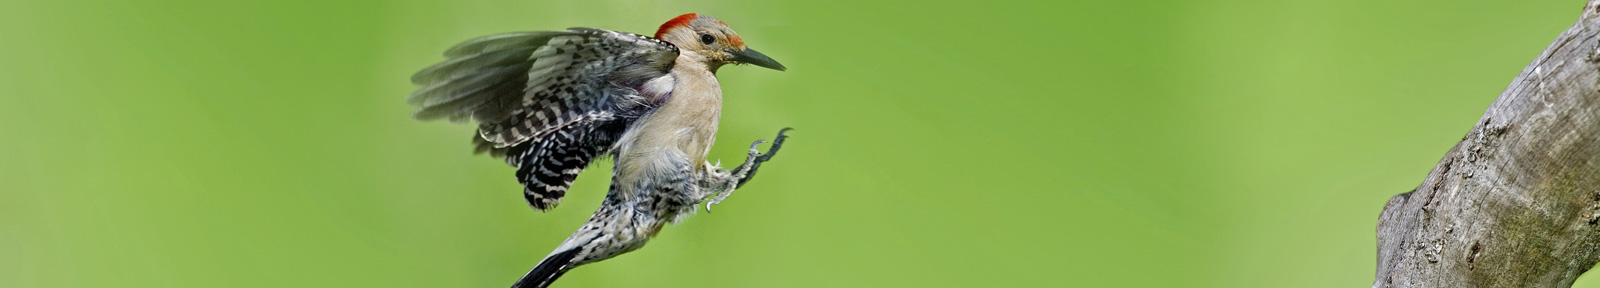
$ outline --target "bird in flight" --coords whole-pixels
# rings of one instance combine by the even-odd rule
[[[707,211],[752,178],[757,170],[780,149],[789,128],[781,129],[765,154],[756,149],[765,140],[756,140],[750,147],[745,162],[728,171],[706,160],[718,127],[722,94],[715,72],[726,64],[747,64],[783,71],[787,69],[772,58],[747,47],[744,40],[723,22],[706,15],[692,13],[678,16],[661,25],[653,37],[595,28],[571,28],[559,31],[517,32],[485,36],[460,43],[443,53],[448,59],[416,73],[410,80],[421,87],[406,99],[415,108],[414,117],[421,120],[475,121],[479,128],[473,138],[477,152],[502,158],[516,168],[515,177],[524,187],[525,201],[540,212],[557,206],[579,173],[595,159],[610,156],[615,162],[609,191],[596,213],[512,287],[545,287],[573,268],[639,249],[665,225],[695,213],[696,204],[704,202]]]

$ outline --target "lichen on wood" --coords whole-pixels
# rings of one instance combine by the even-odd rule
[[[1378,264],[1373,287],[1570,287],[1577,277],[1600,261],[1600,45],[1600,0],[1589,1],[1576,23],[1561,35],[1515,78],[1462,141],[1453,147],[1415,190],[1392,197],[1384,207],[1377,226]]]

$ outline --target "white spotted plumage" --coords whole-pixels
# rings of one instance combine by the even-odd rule
[[[479,125],[474,140],[478,151],[501,157],[516,168],[516,178],[523,184],[525,200],[534,208],[542,211],[557,206],[576,177],[595,159],[612,155],[617,163],[606,199],[593,216],[513,287],[545,287],[562,274],[579,265],[599,261],[640,248],[668,222],[693,213],[695,205],[716,194],[718,200],[750,178],[761,164],[773,155],[784,137],[781,133],[767,154],[752,153],[741,167],[726,172],[706,163],[706,155],[715,140],[722,94],[714,72],[724,64],[747,63],[783,71],[784,66],[744,46],[742,39],[722,22],[708,16],[687,13],[664,24],[654,37],[594,28],[571,28],[561,31],[521,32],[485,36],[456,45],[444,53],[449,59],[416,73],[411,81],[424,86],[408,98],[418,119],[474,120]]]

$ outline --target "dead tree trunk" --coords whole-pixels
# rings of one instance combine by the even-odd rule
[[[1374,287],[1570,287],[1577,277],[1600,261],[1600,140],[1600,34],[1600,0],[1589,1],[1577,23],[1564,32],[1509,85],[1462,141],[1450,150],[1416,190],[1392,197],[1382,211],[1377,230],[1378,262]]]

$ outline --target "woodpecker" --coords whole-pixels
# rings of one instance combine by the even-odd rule
[[[752,178],[760,166],[778,152],[790,128],[781,128],[765,154],[757,149],[765,140],[754,141],[743,164],[728,171],[706,160],[719,123],[722,94],[715,72],[726,64],[747,64],[783,71],[787,69],[772,58],[745,46],[744,40],[723,22],[710,16],[691,13],[675,17],[660,26],[653,37],[594,28],[571,28],[560,31],[517,32],[484,36],[458,44],[443,53],[448,59],[417,72],[410,81],[423,87],[407,97],[418,120],[476,121],[478,128],[473,138],[476,153],[489,153],[516,168],[515,177],[524,187],[524,199],[535,209],[543,212],[558,205],[577,176],[595,159],[609,156],[615,161],[610,188],[601,206],[583,225],[511,287],[547,287],[560,276],[578,266],[603,260],[640,248],[666,224],[693,214],[699,202],[708,210]]]

